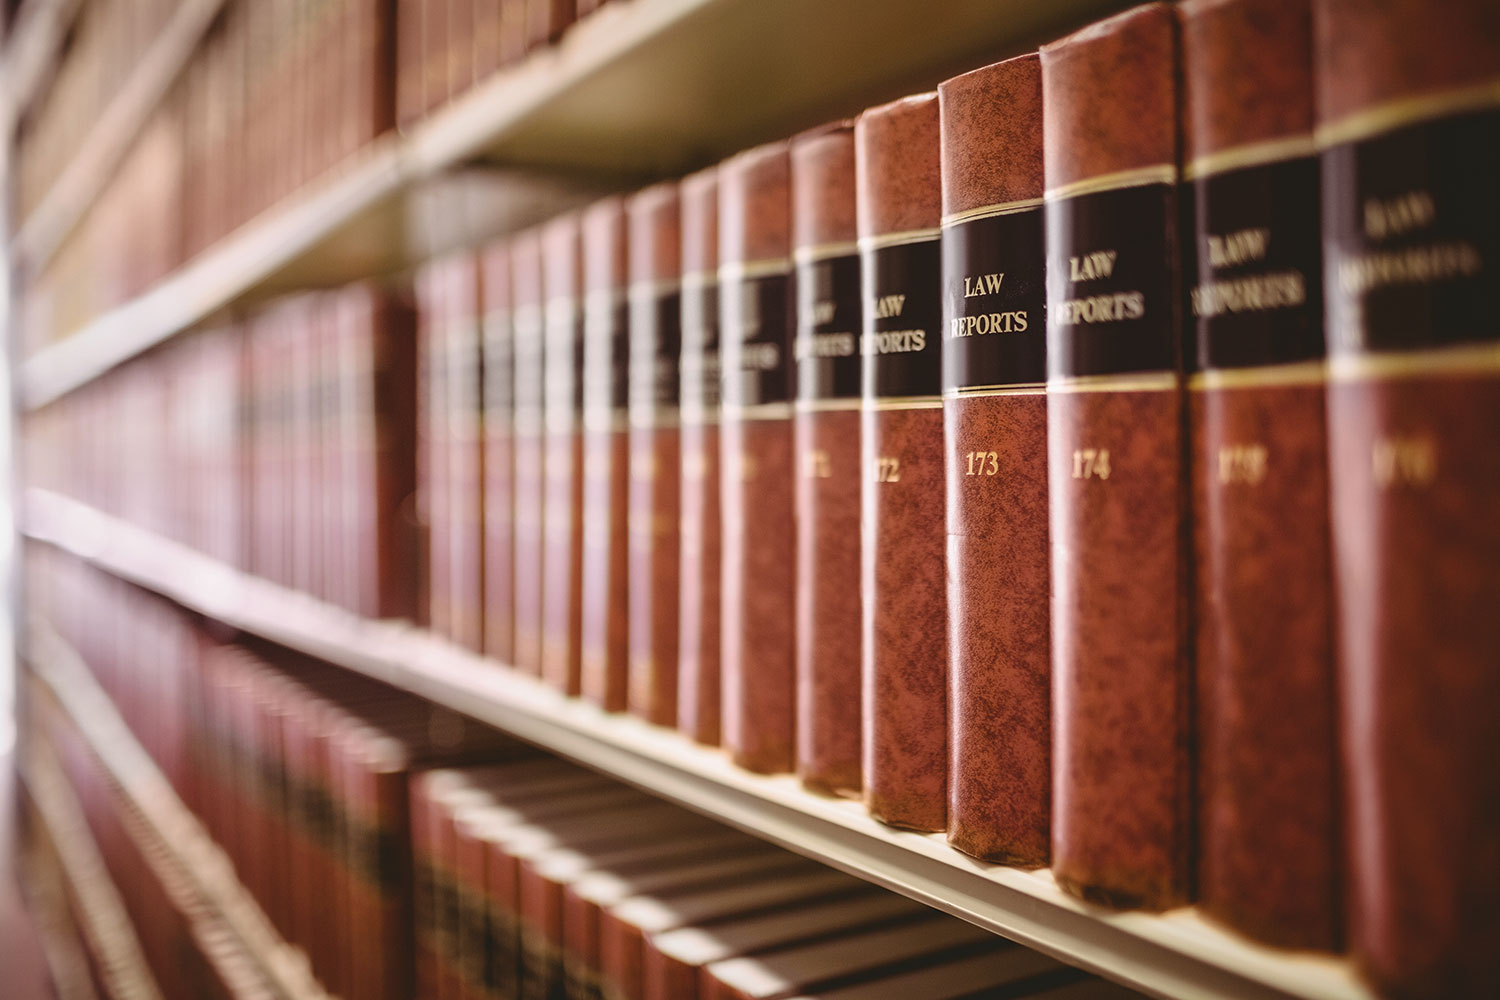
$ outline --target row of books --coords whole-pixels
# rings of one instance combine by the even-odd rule
[[[1500,164],[1499,55],[1492,4],[1333,0],[1230,0],[1140,7],[1020,57],[624,199],[611,198],[480,251],[435,261],[418,274],[417,513],[427,533],[425,616],[434,630],[602,705],[682,728],[755,772],[797,771],[811,788],[860,796],[888,824],[947,833],[957,849],[1012,865],[1047,865],[1068,890],[1115,905],[1163,908],[1195,900],[1214,917],[1278,945],[1354,950],[1366,974],[1392,995],[1486,993],[1500,975],[1485,939],[1500,891],[1485,808],[1500,786],[1487,735],[1500,718],[1499,623],[1484,602],[1500,579],[1500,531],[1489,517],[1500,474],[1484,438],[1499,417],[1483,287],[1500,231],[1490,176]]]
[[[939,1000],[998,995],[1068,1000],[1137,996],[982,930],[568,763],[538,753],[376,683],[287,653],[217,641],[167,604],[62,556],[32,568],[36,586],[57,596],[52,615],[86,596],[91,613],[61,620],[58,626],[97,656],[115,694],[135,680],[150,691],[155,652],[138,642],[154,631],[191,640],[177,646],[175,681],[191,693],[189,801],[283,938],[301,948],[331,995],[362,998],[617,997],[641,1000],[832,998],[860,1000],[906,992]],[[132,853],[103,771],[60,715],[38,721],[63,758],[118,885],[124,887],[149,962],[172,996],[220,995],[199,982],[211,969],[177,961],[193,929],[168,899],[152,865]],[[116,701],[133,730],[144,737],[155,720],[137,699]]]

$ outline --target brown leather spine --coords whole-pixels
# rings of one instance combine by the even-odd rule
[[[1050,616],[1045,394],[1039,387],[1016,384],[1008,376],[994,394],[950,395],[944,402],[948,553],[950,740],[948,843],[970,855],[1027,867],[1047,864],[1050,851],[1051,753]],[[944,218],[997,206],[1016,206],[1042,197],[1042,96],[1039,58],[1033,53],[973,71],[940,84]],[[1039,237],[1033,247],[1002,248],[1019,255],[1012,268],[1030,254],[1040,262],[1045,250]],[[945,296],[952,298],[970,275],[944,273]],[[1010,310],[1019,303],[1003,297],[985,308]],[[1044,321],[1039,311],[1028,311],[1028,330]]]
[[[681,476],[678,728],[699,742],[718,746],[721,735],[720,643],[721,583],[718,291],[718,173],[716,167],[686,177],[680,182],[682,260],[681,321],[682,343],[679,410],[681,422]]]
[[[357,445],[362,454],[374,454],[374,495],[361,504],[361,510],[369,510],[371,538],[361,546],[368,554],[375,577],[373,587],[362,581],[354,584],[361,595],[359,611],[377,617],[412,617],[417,605],[420,554],[414,518],[416,485],[416,347],[414,310],[409,300],[372,291],[365,305],[370,325],[367,348],[363,330],[355,338],[373,355],[372,430],[365,431]]]
[[[905,273],[888,285],[865,286],[862,434],[862,669],[864,692],[863,774],[865,803],[875,817],[896,826],[931,832],[946,827],[948,752],[943,422],[938,368],[934,365],[928,383],[895,397],[876,381],[880,368],[912,364],[908,354],[877,351],[879,317],[894,315],[904,329],[920,329],[926,345],[914,350],[910,339],[897,351],[939,355],[939,289],[935,252],[932,273]],[[862,113],[855,128],[858,184],[858,232],[867,283],[879,243],[896,234],[929,233],[923,239],[934,246],[941,215],[940,126],[936,92],[906,98]],[[913,307],[918,300],[931,301],[931,325],[924,329]],[[904,296],[905,307],[888,314],[882,296]]]
[[[1054,744],[1053,872],[1071,892],[1114,905],[1165,907],[1187,900],[1191,885],[1190,688],[1187,631],[1185,451],[1174,259],[1175,208],[1169,182],[1178,159],[1176,18],[1171,6],[1151,3],[1099,23],[1041,49],[1044,87],[1044,156],[1049,226],[1070,208],[1067,186],[1133,170],[1164,170],[1162,208],[1146,233],[1130,233],[1119,247],[1049,245],[1049,492],[1051,509]],[[1084,322],[1063,326],[1064,305],[1089,294],[1072,261],[1103,250],[1117,250],[1120,267],[1134,262],[1142,287],[1161,286],[1142,306],[1168,357],[1152,359],[1142,382],[1135,381],[1141,362],[1124,358],[1120,373],[1073,383],[1053,377],[1088,340]],[[1146,273],[1155,263],[1130,245],[1147,242],[1167,252],[1167,275]]]
[[[454,596],[451,592],[449,491],[447,432],[448,410],[447,406],[445,348],[446,299],[441,278],[441,264],[434,262],[425,266],[415,277],[418,316],[419,410],[419,511],[424,533],[424,624],[437,634],[449,638],[453,633]]]
[[[681,214],[677,183],[664,183],[635,194],[628,202],[631,317],[629,540],[629,708],[638,715],[660,725],[675,726],[678,718],[678,673],[681,486],[681,452],[677,402],[680,389],[680,339]]]
[[[519,670],[536,676],[542,673],[542,606],[544,543],[545,444],[543,418],[544,355],[542,254],[538,232],[527,230],[510,241],[514,381],[513,385],[514,553],[514,664]]]
[[[449,532],[453,639],[476,653],[483,651],[483,562],[484,540],[483,510],[482,365],[480,324],[479,273],[476,258],[468,251],[456,255],[446,264],[451,308],[447,329],[448,463],[451,528]]]
[[[515,656],[514,525],[515,497],[514,462],[514,343],[511,259],[507,243],[497,243],[485,249],[480,257],[483,311],[483,503],[484,543],[483,547],[484,651],[489,657],[510,664]]]
[[[813,384],[818,372],[801,369],[826,366],[811,340],[823,323],[800,312],[808,305],[834,308],[834,336],[849,336],[851,351],[857,351],[860,299],[857,267],[846,286],[812,292],[813,270],[831,259],[854,258],[856,235],[854,126],[846,121],[794,139],[790,147],[793,247],[799,275],[799,314],[797,318],[799,385],[794,427],[796,465],[797,567],[796,593],[797,771],[806,787],[829,793],[857,793],[861,790],[860,636],[860,428],[858,379],[845,388]]]
[[[626,692],[628,653],[628,569],[627,502],[629,481],[625,367],[628,363],[628,324],[625,311],[627,233],[623,199],[611,196],[591,206],[582,214],[584,314],[583,393],[582,540],[581,693],[596,704],[613,709],[621,708]]]
[[[1500,760],[1494,749],[1500,722],[1500,622],[1492,599],[1500,586],[1500,454],[1492,443],[1500,418],[1500,375],[1493,317],[1497,225],[1493,181],[1500,169],[1500,7],[1482,0],[1432,4],[1401,0],[1378,4],[1314,0],[1315,43],[1331,371],[1328,412],[1340,709],[1350,882],[1350,942],[1361,971],[1388,997],[1482,996],[1500,994],[1500,954],[1493,945],[1500,927]],[[1372,261],[1406,261],[1440,250],[1457,256],[1464,269],[1387,275],[1371,267],[1367,286],[1354,283]]]
[[[1274,945],[1332,949],[1337,945],[1339,921],[1332,646],[1324,385],[1314,368],[1323,355],[1321,314],[1310,317],[1317,348],[1314,356],[1268,358],[1269,365],[1221,368],[1201,350],[1189,397],[1192,457],[1198,746],[1198,895],[1204,911]],[[1261,143],[1312,139],[1311,10],[1307,0],[1195,0],[1180,7],[1183,30],[1185,161],[1196,162]],[[1189,252],[1197,255],[1197,288],[1267,272],[1274,264],[1215,267],[1208,240],[1226,238],[1210,178],[1196,178],[1199,206]],[[1257,219],[1235,214],[1236,233],[1258,223],[1280,242],[1305,236],[1274,227],[1275,205],[1266,205]],[[1316,199],[1317,175],[1306,151],[1298,190],[1264,187],[1275,197]],[[1321,300],[1261,313],[1266,324],[1300,322]],[[1242,319],[1210,317],[1197,320],[1201,338]],[[1303,385],[1288,381],[1273,364],[1304,361]],[[1234,458],[1247,454],[1269,456],[1263,467],[1236,468]],[[1316,228],[1305,230],[1308,260],[1317,263]],[[1314,267],[1302,280],[1315,286],[1321,274]]]
[[[581,362],[582,358],[581,245],[579,217],[569,214],[547,223],[542,232],[544,307],[544,536],[542,604],[542,676],[549,684],[568,694],[579,694],[581,672],[582,536],[582,486],[583,438],[581,430]]]
[[[788,146],[782,141],[741,153],[719,167],[720,318],[726,398],[721,409],[722,600],[721,643],[723,742],[737,764],[764,774],[791,770],[794,765],[794,655],[793,651],[795,538],[789,386],[781,386],[781,402],[742,408],[726,396],[730,381],[747,377],[736,360],[747,335],[776,344],[782,366],[790,366],[790,308],[783,307],[781,315],[758,315],[760,327],[750,330],[736,305],[739,297],[756,295],[757,282],[784,280],[790,266],[790,210]],[[763,270],[760,278],[746,276],[747,264]]]

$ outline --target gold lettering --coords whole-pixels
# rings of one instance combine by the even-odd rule
[[[1387,286],[1402,284],[1424,284],[1480,275],[1484,268],[1484,260],[1478,248],[1466,241],[1419,246],[1373,253],[1339,260],[1337,266],[1338,279],[1342,289],[1352,297]]]
[[[820,449],[815,449],[805,452],[803,466],[805,478],[822,479],[831,478],[831,458],[827,451]]]
[[[1366,235],[1374,241],[1428,227],[1434,222],[1436,213],[1435,202],[1431,194],[1425,191],[1413,191],[1388,199],[1369,199],[1363,205],[1363,222]]]
[[[992,477],[998,475],[998,453],[993,451],[971,451],[966,454],[966,476],[987,476]]]
[[[1004,273],[991,273],[964,277],[964,297],[968,298],[982,295],[999,293],[1004,277]]]
[[[1142,318],[1145,311],[1145,297],[1141,291],[1124,292],[1066,301],[1059,304],[1056,311],[1062,324],[1099,323]]]
[[[1301,306],[1306,302],[1306,280],[1298,270],[1271,274],[1250,276],[1219,282],[1207,282],[1192,289],[1190,294],[1192,311],[1195,316],[1212,317],[1225,313],[1254,312]]]
[[[998,313],[984,313],[971,316],[957,317],[950,320],[950,336],[954,338],[995,333],[1025,332],[1029,326],[1028,314],[1023,310]]]
[[[1437,472],[1437,453],[1434,441],[1425,435],[1408,435],[1376,439],[1372,449],[1372,470],[1376,483],[1383,487],[1400,487],[1426,488],[1435,480]]]
[[[1076,257],[1070,257],[1070,269],[1071,281],[1078,282],[1111,277],[1117,258],[1117,251],[1107,250],[1093,252]]]
[[[918,352],[926,348],[926,330],[905,330],[903,331],[883,331],[867,333],[863,337],[865,354],[883,354]]]
[[[1235,484],[1256,485],[1265,479],[1268,461],[1268,449],[1263,445],[1232,445],[1221,447],[1218,452],[1219,480],[1222,484]]]
[[[896,483],[900,481],[900,460],[895,457],[882,456],[876,458],[873,469],[874,481],[878,483]]]
[[[1223,235],[1208,235],[1207,247],[1210,264],[1215,268],[1234,266],[1248,262],[1263,259],[1267,253],[1270,233],[1267,228],[1251,228]]]
[[[813,304],[813,324],[818,325],[823,325],[831,322],[834,317],[836,309],[836,303],[829,301],[820,301]]]
[[[907,296],[903,294],[892,294],[879,297],[876,301],[873,311],[874,318],[885,318],[900,317],[904,308],[904,303]]]
[[[1110,454],[1108,449],[1077,449],[1073,453],[1072,479],[1086,479],[1095,478],[1106,481],[1111,473]]]

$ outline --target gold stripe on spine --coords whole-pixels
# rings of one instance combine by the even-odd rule
[[[861,237],[858,241],[858,250],[869,251],[890,247],[936,241],[941,236],[941,229],[931,228]]]
[[[790,402],[784,403],[767,403],[748,405],[739,405],[723,403],[720,408],[724,417],[748,421],[759,420],[788,419],[792,414],[793,408]]]
[[[677,292],[682,284],[682,279],[675,277],[653,280],[639,280],[631,283],[628,288],[628,297],[633,300],[644,298],[658,298]]]
[[[857,252],[858,246],[855,242],[846,242],[819,244],[794,248],[793,257],[796,264],[803,265],[810,264],[825,260],[848,256]]]
[[[894,410],[939,409],[943,403],[942,396],[920,396],[875,398],[865,399],[863,408],[880,411]]]
[[[1334,357],[1329,363],[1329,377],[1334,382],[1434,376],[1440,377],[1492,376],[1500,373],[1500,342],[1469,344],[1407,352],[1377,352]]]
[[[1184,166],[1182,176],[1184,180],[1203,178],[1235,170],[1287,161],[1312,156],[1318,151],[1312,135],[1298,135],[1235,147],[1195,158]]]
[[[1175,391],[1181,386],[1181,379],[1176,372],[1167,371],[1163,372],[1145,372],[1099,375],[1060,377],[1048,380],[1046,392]]]
[[[829,412],[859,410],[862,405],[862,399],[857,398],[845,398],[806,400],[800,399],[795,401],[794,406],[797,412]]]
[[[720,283],[726,283],[732,281],[782,275],[786,274],[791,268],[790,258],[776,258],[756,261],[727,263],[720,266],[718,273]]]
[[[1315,131],[1316,145],[1324,149],[1348,142],[1372,137],[1412,124],[1471,111],[1500,107],[1500,78],[1478,85],[1460,89],[1399,99],[1353,113],[1337,121],[1318,126]]]
[[[1033,383],[1001,384],[948,389],[943,393],[944,399],[991,396],[1012,396],[1045,394],[1048,385],[1043,382]]]
[[[1045,193],[1045,201],[1054,201],[1086,194],[1157,184],[1174,184],[1179,176],[1176,165],[1164,163],[1106,174],[1048,189]]]
[[[644,413],[638,412],[640,407],[628,411],[628,419],[629,427],[643,430],[676,428],[685,422],[681,417],[678,407],[653,407]]]
[[[717,286],[719,278],[717,272],[695,271],[685,273],[681,276],[680,284],[683,289],[702,289]]]
[[[1256,387],[1307,385],[1323,384],[1327,380],[1328,370],[1327,363],[1320,359],[1315,361],[1241,368],[1213,369],[1188,375],[1187,386],[1195,391]]]
[[[949,214],[942,217],[941,226],[946,228],[978,220],[1020,213],[1040,207],[1045,203],[1043,198],[1033,198],[979,207]]]

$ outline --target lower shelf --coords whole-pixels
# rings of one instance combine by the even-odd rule
[[[739,770],[721,753],[672,732],[562,696],[548,687],[402,623],[368,621],[256,578],[55,494],[33,491],[27,497],[24,531],[30,538],[59,547],[111,573],[233,627],[410,691],[564,756],[808,856],[911,897],[1021,943],[1146,992],[1166,997],[1289,997],[1348,1000],[1373,996],[1343,960],[1260,947],[1205,920],[1191,907],[1158,914],[1107,911],[1063,893],[1048,871],[1023,871],[976,861],[948,847],[942,836],[895,831],[869,818],[859,803],[812,795],[792,777],[764,777]]]

